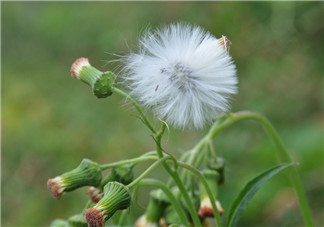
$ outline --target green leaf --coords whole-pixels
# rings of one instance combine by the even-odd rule
[[[228,219],[227,226],[230,227],[235,227],[242,213],[247,207],[248,204],[260,187],[269,179],[284,169],[295,164],[296,163],[287,163],[285,164],[281,164],[270,169],[262,173],[253,179],[245,186],[236,199],[233,203],[230,212]]]

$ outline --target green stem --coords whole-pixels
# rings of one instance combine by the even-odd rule
[[[146,117],[141,108],[135,100],[129,95],[121,90],[117,88],[113,87],[112,90],[113,92],[118,94],[124,97],[129,101],[130,101],[140,114],[141,117],[144,123],[151,131],[151,132],[155,134],[156,132]]]
[[[201,224],[198,216],[194,206],[185,187],[180,178],[176,170],[172,170],[169,165],[165,162],[161,163],[165,169],[173,179],[176,184],[181,192],[188,207],[189,212],[191,216],[195,227],[201,227]],[[161,140],[166,127],[165,123],[162,123],[162,125],[161,129],[155,136],[156,148],[158,156],[162,159],[163,159],[163,152],[161,146]],[[178,160],[174,159],[172,160],[176,162],[176,166],[177,165],[177,161]]]
[[[221,227],[220,216],[217,209],[216,205],[216,201],[210,188],[207,182],[204,177],[200,172],[199,170],[187,164],[182,162],[178,162],[179,166],[185,168],[191,172],[196,176],[199,178],[199,179],[203,184],[205,188],[211,202],[213,209],[215,220],[217,224],[217,226]]]
[[[153,179],[144,179],[138,184],[140,185],[155,186],[161,189],[168,197],[173,206],[177,212],[182,222],[185,226],[190,226],[190,224],[183,209],[178,201],[169,189],[165,184],[157,180]]]
[[[281,162],[293,162],[293,161],[283,143],[279,135],[272,125],[265,117],[260,114],[252,112],[242,112],[237,114],[240,119],[248,118],[252,118],[257,120],[262,123],[267,132],[270,136],[277,147],[279,152],[279,157],[281,160]],[[301,212],[303,217],[305,226],[309,227],[314,225],[309,205],[304,191],[302,185],[297,169],[295,165],[288,169],[292,183],[296,191],[297,196],[299,200]]]
[[[101,169],[104,170],[110,169],[111,168],[120,166],[128,164],[136,163],[144,161],[152,160],[156,160],[159,158],[156,156],[146,155],[148,156],[142,156],[137,158],[125,160],[120,161],[107,164],[105,164],[101,165]]]
[[[278,149],[278,155],[281,162],[293,162],[290,156],[278,134],[269,121],[265,117],[258,113],[249,111],[242,111],[234,114],[232,113],[229,114],[220,121],[215,122],[215,123],[211,128],[208,133],[196,146],[191,152],[191,157],[188,163],[191,164],[195,158],[198,152],[203,148],[206,143],[214,138],[219,132],[228,127],[234,123],[240,120],[247,119],[254,119],[260,122],[264,127],[267,132],[274,142]],[[314,226],[309,206],[302,186],[301,181],[298,175],[297,168],[293,165],[289,170],[291,181],[295,190],[299,201],[301,212],[304,222],[305,226]]]
[[[147,175],[155,168],[161,163],[164,163],[165,160],[170,159],[172,158],[170,156],[166,156],[164,157],[159,159],[155,162],[146,170],[138,177],[132,182],[126,186],[130,189],[136,185]]]

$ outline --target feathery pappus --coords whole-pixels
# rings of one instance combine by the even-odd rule
[[[131,53],[123,58],[125,65],[123,70],[127,85],[131,90],[131,94],[145,106],[152,109],[155,115],[163,119],[168,123],[178,128],[192,128],[201,129],[207,124],[218,118],[229,110],[229,100],[230,96],[237,93],[237,85],[236,68],[228,51],[229,45],[232,43],[223,35],[219,40],[211,34],[200,27],[181,23],[176,23],[151,32],[147,31],[139,41],[139,49],[137,53]]]

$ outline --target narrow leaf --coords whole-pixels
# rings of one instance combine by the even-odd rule
[[[269,179],[284,169],[290,166],[294,165],[294,163],[288,163],[284,164],[281,164],[270,169],[262,173],[253,179],[245,186],[236,199],[233,203],[230,212],[228,219],[227,226],[230,227],[235,227],[242,213],[247,207],[248,204],[260,187]]]

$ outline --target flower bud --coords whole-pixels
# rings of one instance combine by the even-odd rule
[[[134,176],[132,171],[134,164],[127,164],[129,165],[125,165],[115,168],[113,168],[109,175],[104,179],[102,180],[100,184],[97,188],[93,187],[88,188],[88,192],[91,202],[92,200],[95,204],[96,203],[103,197],[103,189],[105,185],[109,182],[116,181],[121,183],[125,185],[130,184],[133,179]]]
[[[89,197],[92,202],[97,203],[101,200],[104,195],[103,190],[102,192],[99,188],[93,187],[89,187],[88,192]]]
[[[202,173],[206,180],[208,185],[209,186],[216,201],[216,204],[215,204],[220,215],[222,215],[224,211],[219,201],[217,200],[218,196],[218,181],[220,177],[219,173],[217,171],[208,169],[209,170],[204,170]],[[214,217],[213,208],[210,199],[206,190],[203,184],[201,182],[199,185],[201,196],[200,209],[199,207],[198,215],[203,218],[205,218]]]
[[[71,74],[72,78],[78,79],[89,85],[92,89],[94,93],[94,95],[98,98],[104,98],[109,96],[112,95],[112,88],[116,78],[115,74],[111,72],[102,72],[90,65],[88,58],[79,58],[72,64],[71,69]]]
[[[104,197],[92,208],[87,209],[85,212],[85,218],[88,223],[89,227],[103,227],[105,222],[118,210],[127,209],[130,205],[131,199],[129,191],[127,187],[117,182],[109,182],[104,188]]]
[[[133,168],[134,164],[129,164],[131,165],[125,165],[115,168],[113,168],[111,172],[107,177],[108,178],[104,179],[100,185],[100,187],[104,187],[106,183],[113,181],[116,181],[126,185],[132,182],[134,176],[133,173]]]
[[[200,207],[198,213],[199,216],[203,218],[212,218],[214,217],[213,208],[209,197],[205,195],[201,201]],[[215,204],[218,212],[221,216],[224,212],[224,211],[222,207],[220,202],[217,199]]]
[[[100,165],[88,159],[83,159],[79,166],[73,170],[65,173],[60,176],[48,180],[47,185],[52,194],[55,199],[60,199],[60,198],[64,192],[68,192],[83,186],[97,186],[100,184],[102,177],[102,173]]]
[[[69,227],[69,225],[67,221],[62,219],[55,219],[55,220],[51,222],[50,227]]]
[[[73,216],[68,219],[69,227],[88,227],[88,225],[83,215],[79,214]]]

